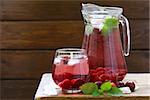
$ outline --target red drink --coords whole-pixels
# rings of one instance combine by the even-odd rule
[[[113,30],[106,34],[101,31],[98,30],[100,29],[94,28],[92,33],[88,35],[86,34],[84,35],[84,39],[83,43],[82,48],[86,49],[87,54],[89,59],[89,66],[91,70],[90,71],[91,81],[95,82],[98,81],[105,81],[109,80],[114,82],[123,80],[124,76],[125,77],[127,71],[126,67],[127,68],[125,60],[123,54],[122,46],[120,37],[120,33],[118,28],[113,28]]]
[[[85,29],[85,33],[83,41],[82,48],[86,50],[88,56],[89,62],[90,73],[91,81],[95,82],[96,81],[112,81],[114,82],[123,80],[127,72],[127,68],[124,56],[128,56],[129,55],[130,45],[130,32],[128,19],[124,16],[122,15],[123,9],[118,7],[106,7],[88,3],[86,4],[82,4],[82,9],[81,11],[84,19]],[[123,36],[123,43],[122,43],[120,35],[119,25],[119,23],[122,28],[121,32]],[[122,44],[123,44],[123,48],[122,49]]]
[[[53,70],[52,74],[53,78],[56,83],[57,84],[62,88],[65,93],[75,93],[80,92],[79,87],[83,84],[89,80],[89,70],[88,59],[86,55],[85,56],[85,51],[82,49],[60,49],[56,51],[56,56],[54,60]]]

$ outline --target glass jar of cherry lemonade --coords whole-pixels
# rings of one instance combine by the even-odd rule
[[[62,49],[58,49],[56,52],[53,65],[52,72],[52,76],[56,84],[60,86],[61,87],[63,92],[68,93],[77,93],[81,91],[79,88],[80,86],[89,81],[89,70],[88,59],[84,49],[72,48],[66,48]]]

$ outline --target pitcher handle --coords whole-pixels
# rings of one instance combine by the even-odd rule
[[[130,31],[128,19],[124,16],[122,14],[120,17],[119,23],[120,22],[122,26],[123,36],[123,50],[124,56],[128,56],[129,55],[130,47]]]

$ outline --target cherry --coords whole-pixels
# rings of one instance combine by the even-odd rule
[[[99,76],[105,73],[102,69],[100,72],[99,70],[96,74]]]
[[[110,74],[110,79],[112,82],[116,82],[116,75],[113,73]]]
[[[63,74],[65,80],[66,79],[72,79],[73,78],[73,74],[69,73],[67,73],[67,72]]]
[[[91,73],[90,76],[93,77],[97,76],[97,73]]]
[[[64,80],[64,76],[61,74],[57,75],[54,76],[55,80],[57,80],[57,83],[63,81]]]
[[[84,85],[84,81],[81,79],[73,79],[71,80],[72,84],[73,89],[74,88],[79,88],[83,83]]]
[[[96,73],[96,70],[90,70],[89,74],[90,72],[90,74],[95,73]]]
[[[124,74],[126,74],[126,70],[124,69],[119,69],[118,72],[120,72]]]
[[[109,74],[103,74],[100,76],[103,82],[106,81],[110,79]]]
[[[126,74],[124,71],[122,71],[117,74],[120,76],[122,76]]]
[[[120,87],[118,88],[123,87],[126,85],[122,82],[120,81],[116,83],[117,87]]]
[[[105,71],[105,69],[101,67],[98,67],[96,70],[96,72],[103,71]]]
[[[127,82],[126,82],[125,86],[128,86],[133,93],[135,89],[135,83],[131,81]]]
[[[71,81],[68,79],[66,79],[64,80],[58,84],[62,89],[70,89],[72,85]]]
[[[106,71],[110,71],[113,70],[109,67],[106,67],[105,69]]]
[[[100,88],[100,87],[102,83],[102,81],[98,81],[96,82],[95,82],[99,88]]]
[[[124,79],[125,75],[121,75],[123,76],[118,76],[117,79],[118,81],[122,81]]]
[[[95,73],[93,73],[90,77],[91,81],[94,82],[95,82],[100,80],[100,76],[99,78],[98,75]]]

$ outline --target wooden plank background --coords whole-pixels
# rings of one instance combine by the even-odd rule
[[[84,0],[0,0],[0,62],[1,76],[0,74],[1,82],[1,91],[2,89],[1,98],[3,100],[31,100],[36,90],[36,88],[42,73],[51,72],[51,66],[56,48],[69,47],[81,47],[83,35],[84,27],[80,11],[82,2],[85,2]],[[85,0],[88,2],[92,2],[101,5],[105,5],[123,7],[124,9],[124,15],[128,18],[130,22],[131,32],[131,53],[129,57],[126,57],[129,72],[149,72],[149,50],[150,52],[149,43],[149,0]],[[18,94],[18,96],[15,95]]]
[[[84,26],[82,21],[37,21],[24,21],[18,22],[10,21],[8,22],[3,22],[2,25],[2,34],[0,34],[1,42],[1,43],[0,49],[56,49],[62,47],[80,47],[82,43],[82,41],[84,30]],[[147,20],[130,20],[131,32],[131,45],[132,49],[149,49],[148,39],[149,33],[148,34],[149,26]]]
[[[4,0],[2,1],[3,11],[2,20],[80,20],[81,18],[80,10],[81,8],[81,3],[85,1],[83,0]],[[86,0],[86,2],[90,2],[103,5],[109,5],[123,7],[125,15],[129,17],[127,18],[134,18],[132,19],[141,18],[149,18],[148,10],[149,8],[148,0]]]

